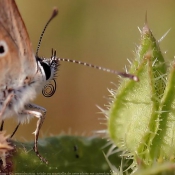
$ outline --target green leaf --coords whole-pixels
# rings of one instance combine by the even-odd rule
[[[102,148],[107,144],[107,140],[96,137],[67,136],[63,135],[61,136],[53,137],[49,137],[44,139],[40,139],[38,145],[39,143],[39,148],[40,154],[48,160],[49,164],[42,163],[36,155],[33,150],[33,143],[25,143],[15,142],[16,148],[12,155],[7,161],[7,163],[12,162],[11,168],[13,173],[37,173],[35,172],[56,173],[60,172],[69,173],[110,173],[111,171],[109,166],[105,158],[104,153],[109,149],[108,147]],[[121,162],[121,157],[117,155],[111,155],[110,158],[110,162],[114,163],[116,166],[120,166]]]
[[[159,128],[159,122],[158,118],[159,114],[159,108],[160,102],[164,92],[166,84],[165,82],[166,76],[166,65],[159,47],[157,42],[153,36],[146,23],[141,33],[141,43],[137,50],[135,55],[135,59],[132,64],[129,72],[138,76],[140,81],[139,82],[135,82],[131,80],[122,80],[120,86],[117,90],[111,91],[113,98],[109,108],[108,119],[108,128],[109,136],[116,145],[123,151],[128,152],[125,156],[131,155],[142,160],[144,164],[148,165],[153,163],[154,159],[150,154],[150,149],[153,140]]]

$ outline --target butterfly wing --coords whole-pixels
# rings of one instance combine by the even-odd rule
[[[16,4],[14,0],[0,0],[0,55],[0,76],[1,74],[0,83],[1,84],[5,81],[1,79],[6,76],[11,77],[15,82],[17,78],[20,81],[26,77],[32,77],[36,74],[37,66],[35,58],[27,31]],[[6,43],[7,49],[7,53],[3,55],[2,53],[1,55],[1,41]]]

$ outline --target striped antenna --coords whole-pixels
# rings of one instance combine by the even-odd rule
[[[118,75],[122,77],[131,79],[135,81],[139,81],[138,77],[134,75],[124,72],[119,72],[115,70],[113,70],[99,66],[95,65],[80,61],[68,59],[66,58],[57,58],[59,62],[60,61],[69,62],[82,65],[85,66],[93,68],[104,71],[110,73]]]
[[[63,58],[58,58],[57,57],[58,61],[70,62],[82,65],[93,68],[107,72],[112,73],[118,75],[122,77],[131,79],[135,81],[139,81],[139,78],[137,76],[130,74],[129,74],[125,72],[120,72],[106,68],[99,66],[98,66],[84,62],[74,60]],[[56,17],[58,13],[58,9],[56,8],[54,8],[51,16],[45,26],[40,36],[36,52],[36,58],[38,58],[38,51],[39,51],[43,36],[47,27],[54,17]],[[52,49],[52,53],[56,58],[56,51],[53,51]]]
[[[56,8],[54,8],[52,12],[52,15],[51,16],[45,25],[43,30],[40,36],[36,51],[36,55],[35,53],[36,59],[38,56],[38,52],[40,48],[41,43],[43,38],[43,36],[45,32],[45,31],[49,24],[52,20],[53,19],[57,16],[58,12],[58,9]]]
[[[135,81],[139,81],[139,78],[137,76],[130,74],[129,74],[125,72],[119,72],[115,70],[110,69],[95,65],[80,61],[70,59],[66,58],[60,58],[56,56],[56,50],[53,50],[52,48],[52,54],[51,59],[56,59],[58,61],[70,62],[73,63],[78,64],[89,67],[93,68],[107,72],[118,75],[122,77],[131,79]]]

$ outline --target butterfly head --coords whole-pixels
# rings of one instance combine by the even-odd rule
[[[43,88],[42,93],[45,97],[50,97],[55,93],[56,89],[56,81],[55,81],[59,65],[59,61],[57,57],[56,56],[56,51],[52,52],[52,54],[51,58],[41,58],[37,57],[36,59],[38,64],[38,71],[39,69],[41,73],[44,78],[43,77],[44,84],[45,84]]]

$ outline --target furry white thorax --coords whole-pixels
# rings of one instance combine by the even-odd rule
[[[41,65],[39,61],[38,62],[38,69],[37,66],[37,62],[36,65],[36,70],[34,70],[36,73],[31,79],[30,83],[25,84],[24,81],[24,80],[21,82],[17,80],[15,84],[15,85],[7,87],[7,86],[3,89],[1,89],[0,94],[0,110],[1,112],[4,102],[10,93],[13,93],[14,95],[10,102],[6,108],[3,114],[1,119],[3,120],[5,119],[13,116],[16,117],[17,121],[22,123],[28,121],[32,116],[23,115],[21,112],[25,109],[25,105],[30,103],[35,98],[37,94],[41,92],[41,91],[44,86],[49,80],[46,80],[46,76],[42,66]]]

